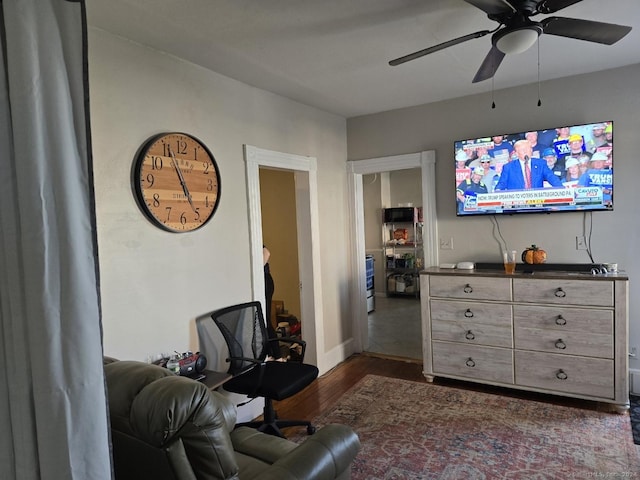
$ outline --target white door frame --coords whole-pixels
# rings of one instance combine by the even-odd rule
[[[317,162],[315,157],[308,157],[267,150],[245,144],[244,149],[247,178],[253,297],[265,304],[265,292],[262,249],[263,245],[261,204],[259,172],[259,167],[268,167],[294,172],[296,200],[296,216],[298,243],[302,336],[307,343],[305,362],[316,365],[321,373],[325,371],[324,358],[324,338],[321,281],[317,181]]]
[[[352,293],[352,308],[355,351],[363,351],[368,349],[368,329],[366,299],[366,275],[365,254],[364,209],[362,175],[414,168],[421,168],[422,186],[422,200],[424,227],[423,232],[423,255],[425,267],[438,265],[437,232],[437,225],[435,199],[435,151],[424,151],[416,153],[367,159],[347,162],[348,181],[352,230],[352,271],[356,276]]]

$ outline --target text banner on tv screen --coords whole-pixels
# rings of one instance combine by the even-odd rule
[[[613,121],[599,122],[462,140],[454,142],[455,167],[456,213],[461,216],[525,213],[536,213],[609,210],[613,210]]]

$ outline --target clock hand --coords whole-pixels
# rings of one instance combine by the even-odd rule
[[[191,195],[186,184],[186,182],[180,169],[177,164],[177,160],[172,150],[169,151],[173,160],[173,166],[176,171],[180,181],[183,191],[189,202],[194,212],[196,212],[196,209],[193,203]]]

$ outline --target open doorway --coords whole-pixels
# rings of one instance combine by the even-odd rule
[[[373,277],[372,282],[375,294],[372,301],[368,301],[368,345],[367,352],[387,356],[422,361],[422,345],[419,282],[416,274],[422,266],[422,222],[415,223],[407,242],[396,243],[390,230],[395,227],[406,232],[405,227],[410,227],[410,223],[385,223],[383,212],[387,208],[405,207],[422,209],[422,180],[420,168],[414,168],[362,175],[363,185],[365,240],[365,250],[368,258],[373,259]],[[420,254],[417,262],[412,261],[408,269],[404,263],[395,265],[395,257],[410,257],[414,259],[416,254]],[[404,288],[396,288],[401,280]]]
[[[245,145],[245,157],[248,189],[249,227],[250,236],[253,296],[264,305],[265,291],[262,250],[264,242],[262,224],[260,177],[260,168],[274,169],[288,172],[292,175],[295,193],[295,221],[297,238],[298,282],[300,305],[300,316],[302,327],[302,336],[307,343],[305,363],[315,364],[322,373],[327,370],[323,357],[319,353],[324,343],[322,319],[319,234],[318,215],[316,158],[307,157],[262,149],[253,146]]]
[[[419,168],[420,170],[423,220],[424,224],[423,235],[422,256],[426,267],[438,264],[438,252],[436,247],[437,229],[435,203],[435,151],[425,151],[411,154],[375,158],[348,162],[348,172],[350,195],[350,210],[352,217],[353,232],[352,255],[352,270],[355,275],[352,298],[354,325],[354,342],[356,351],[367,351],[369,347],[369,332],[366,291],[366,262],[364,210],[363,175]]]
[[[274,289],[270,312],[265,312],[265,317],[275,330],[287,323],[290,332],[301,327],[300,321],[302,320],[301,310],[296,209],[295,173],[293,171],[261,167],[259,171],[260,181],[263,242],[269,253],[269,268],[273,281]]]

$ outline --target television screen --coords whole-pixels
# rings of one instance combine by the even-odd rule
[[[613,210],[613,122],[606,121],[581,125],[566,126],[549,129],[507,134],[501,133],[494,136],[455,141],[455,181],[457,216],[467,216],[489,214]]]

